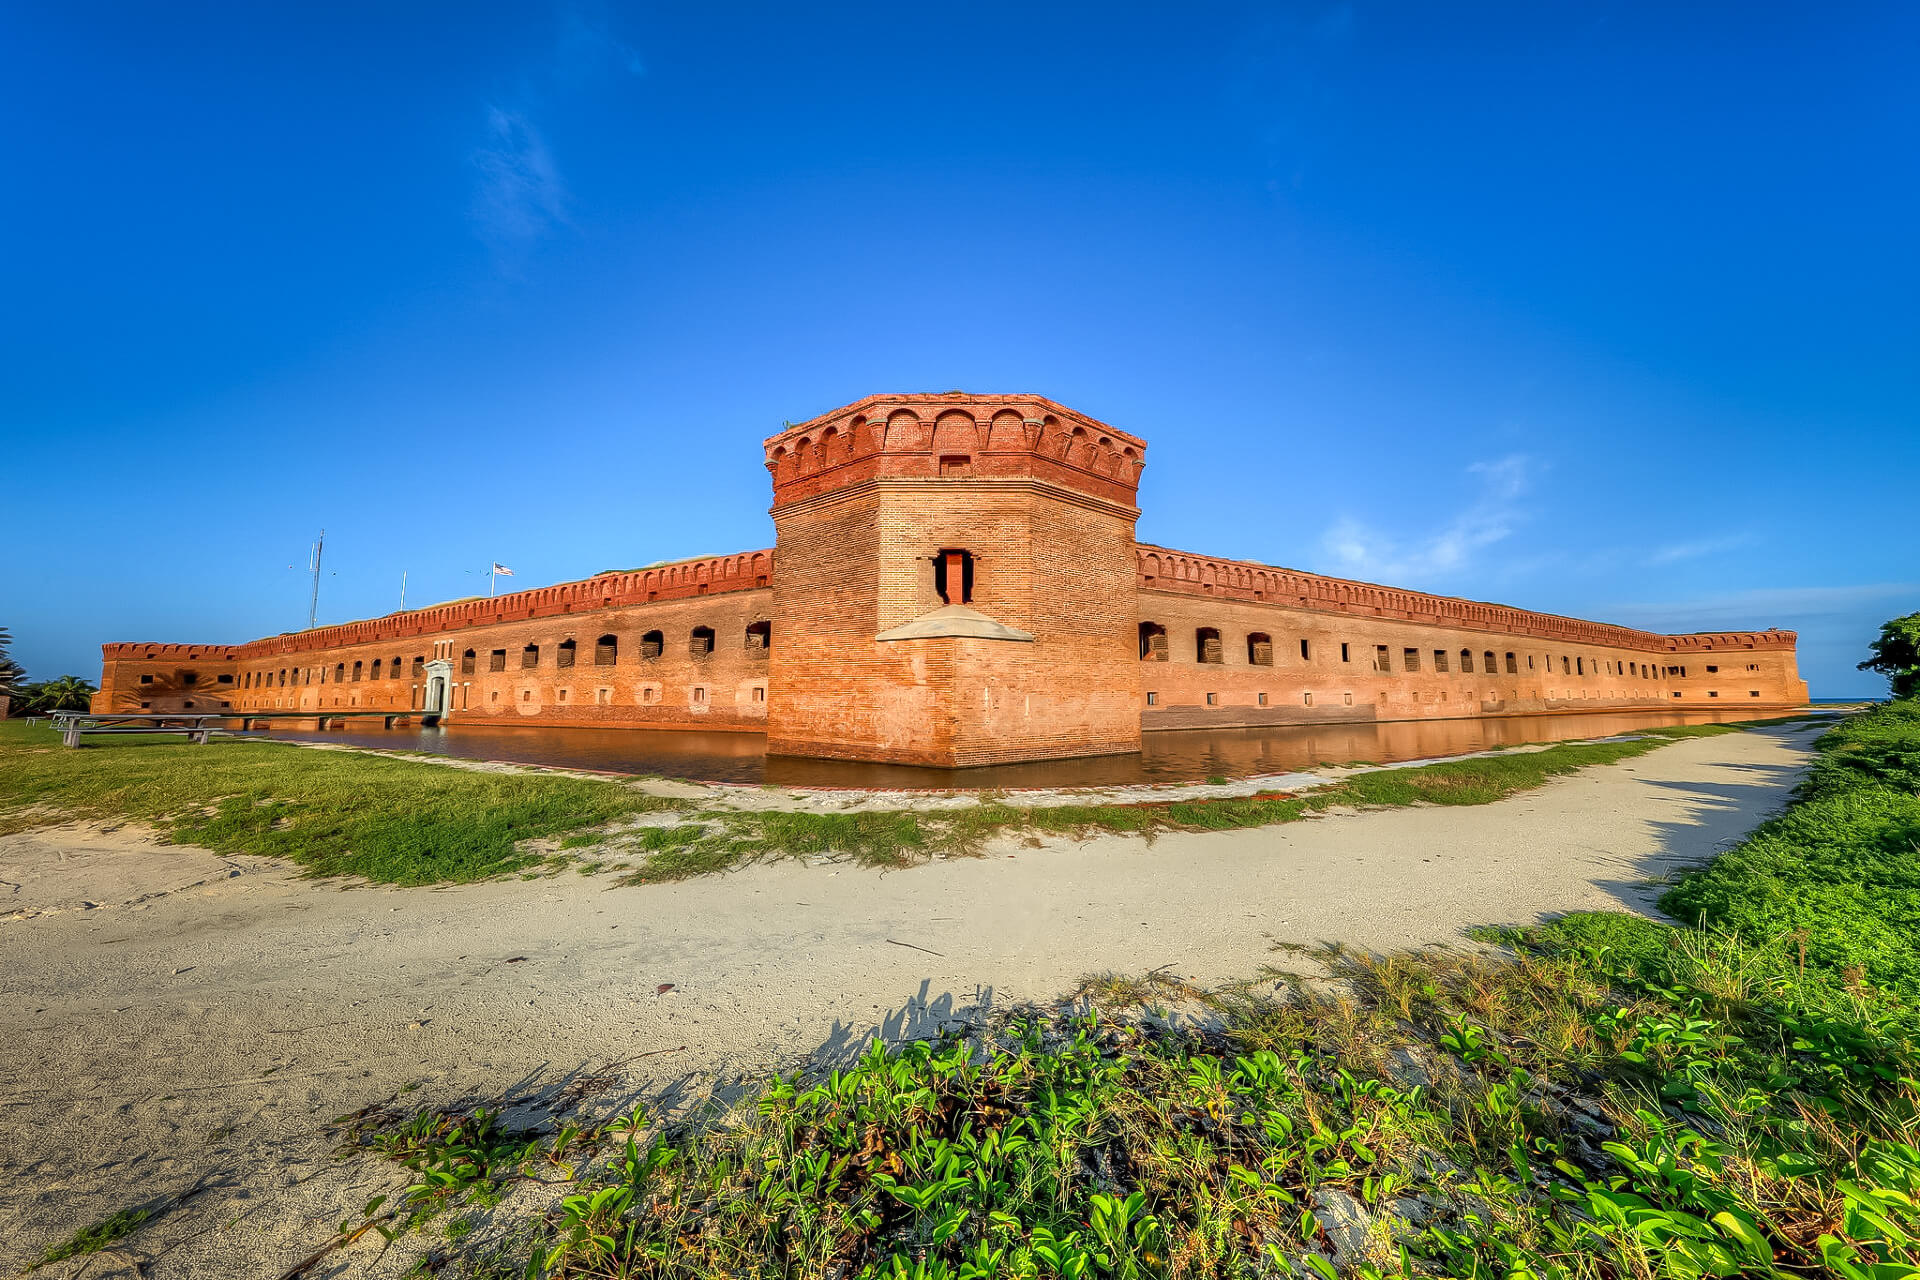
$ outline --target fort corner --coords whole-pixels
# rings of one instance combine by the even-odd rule
[[[1760,630],[1674,636],[1144,545],[1134,539],[1144,440],[1038,396],[950,394],[871,396],[766,439],[776,547],[666,565],[232,645],[106,644],[97,710],[308,712],[393,709],[441,712],[452,722],[765,730],[772,753],[955,766],[1136,751],[1143,730],[1632,709],[1777,708],[1805,703],[1792,631]]]

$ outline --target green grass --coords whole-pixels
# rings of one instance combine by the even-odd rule
[[[697,825],[650,829],[621,838],[626,849],[646,859],[627,879],[636,883],[671,881],[773,858],[832,854],[880,868],[905,867],[933,856],[972,856],[992,838],[1007,836],[1087,838],[1103,835],[1134,835],[1151,839],[1166,833],[1238,830],[1290,822],[1327,809],[1426,804],[1465,805],[1490,803],[1585,768],[1632,758],[1682,738],[1734,733],[1747,725],[1703,725],[1652,729],[1633,739],[1559,744],[1542,749],[1365,773],[1297,795],[1266,794],[1251,797],[1128,804],[1020,806],[1000,800],[956,810],[840,814],[708,812]]]
[[[1487,1280],[1700,1280],[1704,1277],[1830,1276],[1838,1280],[1910,1280],[1920,1273],[1920,1009],[1900,981],[1881,986],[1871,964],[1907,973],[1920,938],[1882,918],[1870,961],[1801,945],[1805,921],[1756,913],[1701,931],[1623,914],[1580,913],[1534,929],[1488,931],[1508,952],[1315,953],[1337,981],[1313,985],[1276,972],[1207,992],[1165,975],[1088,978],[1078,995],[1101,1005],[1029,1012],[979,1037],[872,1047],[854,1067],[826,1075],[767,1079],[741,1103],[667,1127],[632,1115],[604,1128],[562,1130],[551,1142],[578,1172],[545,1210],[520,1210],[506,1250],[429,1255],[435,1274],[546,1277],[847,1277],[851,1280],[985,1280],[989,1277],[1162,1280],[1191,1277],[1483,1277]],[[1913,797],[1886,780],[1920,740],[1920,716],[1912,706],[1862,716],[1823,737],[1812,779],[1790,811],[1674,891],[1716,884],[1733,897],[1783,873],[1799,847],[1809,883],[1836,883],[1832,869],[1895,867],[1905,816],[1880,793]],[[1389,797],[1470,803],[1566,767],[1539,751],[1517,775],[1449,765]],[[1179,1031],[1134,1009],[1173,1004],[1207,1013]],[[1792,842],[1822,840],[1873,855],[1841,858]],[[520,1150],[518,1178],[553,1168]],[[435,1134],[471,1129],[428,1118],[414,1127]],[[1836,819],[1825,805],[1860,803]]]
[[[65,1240],[49,1247],[35,1266],[43,1266],[80,1256],[92,1254],[109,1247],[132,1233],[153,1216],[150,1209],[134,1208],[119,1211],[100,1221],[77,1231]]]
[[[1790,937],[1811,962],[1920,996],[1920,793],[1920,704],[1906,700],[1879,707],[1846,721],[1820,738],[1817,760],[1796,804],[1705,870],[1687,878],[1663,897],[1661,908],[1677,918],[1734,930],[1748,937]]]
[[[152,822],[168,839],[221,852],[286,857],[321,875],[353,875],[404,886],[469,881],[531,867],[542,861],[520,842],[570,833],[642,812],[678,807],[614,783],[549,775],[492,773],[358,752],[319,751],[283,744],[221,740],[199,746],[117,738],[79,751],[62,747],[49,729],[0,721],[0,834],[71,817]]]
[[[216,740],[203,746],[118,738],[78,751],[62,748],[50,730],[0,722],[0,834],[73,817],[151,822],[169,839],[221,852],[286,857],[321,875],[352,875],[403,886],[461,882],[532,869],[546,861],[523,842],[557,838],[561,851],[596,848],[596,859],[633,859],[629,882],[661,882],[721,872],[760,860],[832,856],[879,868],[903,868],[936,856],[974,856],[994,837],[1136,835],[1244,829],[1288,822],[1335,807],[1489,803],[1586,767],[1628,759],[1679,738],[1733,732],[1740,726],[1711,725],[1650,729],[1633,739],[1580,743],[1363,774],[1303,794],[1121,805],[1017,806],[1000,799],[959,810],[846,813],[692,811],[682,802],[649,797],[622,783],[547,774],[489,772],[437,764],[431,758],[316,750],[284,744]],[[608,823],[658,810],[681,812],[685,822],[608,832]]]

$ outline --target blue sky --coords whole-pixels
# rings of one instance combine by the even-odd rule
[[[1143,540],[1667,630],[1793,626],[1816,697],[1883,692],[1854,666],[1880,619],[1920,608],[1920,188],[1915,6],[1573,4],[947,6],[11,5],[0,11],[0,98],[12,146],[0,194],[0,426],[12,472],[0,510],[0,618],[31,674],[96,673],[103,639],[235,642],[305,624],[307,544],[326,527],[325,622],[411,604],[482,592],[496,557],[529,586],[663,559],[771,545],[761,436],[872,391],[1037,391],[1147,438]]]

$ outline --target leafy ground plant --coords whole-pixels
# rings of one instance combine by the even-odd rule
[[[150,1208],[130,1208],[121,1210],[100,1221],[80,1229],[68,1238],[49,1247],[35,1266],[42,1266],[98,1252],[111,1246],[130,1235],[153,1216]]]
[[[874,1047],[852,1068],[820,1077],[771,1079],[744,1103],[676,1126],[596,1132],[548,1208],[524,1219],[516,1273],[532,1277],[845,1277],[872,1280],[1091,1277],[1426,1276],[1605,1280],[1826,1275],[1848,1280],[1907,1280],[1920,1275],[1920,1008],[1902,987],[1757,915],[1700,930],[1619,914],[1578,914],[1541,927],[1485,933],[1503,950],[1316,955],[1328,977],[1309,982],[1278,971],[1208,993],[1163,976],[1089,979],[1079,1000],[976,1037]],[[1754,846],[1795,837],[1797,817],[1833,800],[1885,787],[1882,763],[1838,759],[1920,746],[1920,717],[1899,709],[1873,713],[1823,738],[1814,780],[1790,812],[1674,891],[1774,873]],[[1899,974],[1920,933],[1880,941]],[[1867,806],[1852,818],[1900,829],[1898,810]]]

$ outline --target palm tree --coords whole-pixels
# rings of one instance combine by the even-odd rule
[[[64,676],[28,687],[28,709],[37,712],[48,712],[65,710],[86,711],[97,688],[84,678],[73,675]]]
[[[9,651],[12,636],[7,628],[0,628],[0,696],[22,695],[26,672],[10,656]]]

